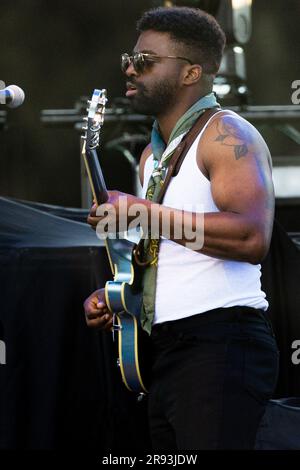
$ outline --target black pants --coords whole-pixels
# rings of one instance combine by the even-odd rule
[[[275,389],[278,373],[278,352],[275,339],[270,325],[263,311],[246,307],[234,307],[217,309],[187,318],[155,325],[151,335],[154,358],[149,399],[149,419],[153,450],[253,449],[258,426],[266,405]]]

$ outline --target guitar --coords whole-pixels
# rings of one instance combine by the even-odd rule
[[[108,235],[105,239],[105,244],[114,281],[107,281],[105,285],[105,295],[106,303],[113,316],[113,337],[118,334],[118,363],[123,381],[128,390],[144,395],[147,391],[145,377],[141,370],[143,366],[141,362],[141,356],[146,363],[146,351],[141,355],[139,352],[141,336],[144,336],[143,345],[146,349],[147,334],[141,330],[139,320],[142,298],[142,290],[139,281],[139,277],[136,273],[138,267],[133,264],[133,258],[132,253],[136,243],[124,238],[121,233],[112,235]],[[91,98],[88,102],[88,115],[84,118],[85,124],[82,139],[82,154],[94,199],[97,205],[104,203],[108,200],[108,194],[97,153],[100,137],[100,131],[104,121],[105,108],[107,100],[105,88],[101,90],[95,89]]]

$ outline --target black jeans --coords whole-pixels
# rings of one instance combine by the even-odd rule
[[[275,389],[278,373],[278,352],[271,326],[263,311],[247,307],[234,307],[217,309],[187,318],[155,325],[151,335],[154,359],[149,399],[149,420],[153,450],[169,450],[236,449],[254,449],[256,432],[267,402],[271,397]]]

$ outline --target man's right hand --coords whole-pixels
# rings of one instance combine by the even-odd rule
[[[85,316],[87,325],[92,328],[99,329],[107,331],[111,331],[113,323],[112,318],[112,314],[109,310],[106,303],[105,298],[105,288],[94,291],[85,301],[84,304]]]

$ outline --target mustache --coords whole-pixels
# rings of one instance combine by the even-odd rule
[[[136,81],[131,79],[130,81],[126,81],[126,85],[127,89],[134,88],[138,89],[139,90],[146,90],[146,89],[145,85],[141,83],[137,83]]]
[[[137,85],[134,80],[130,80],[132,81],[126,81],[126,87],[129,88],[137,88]]]

